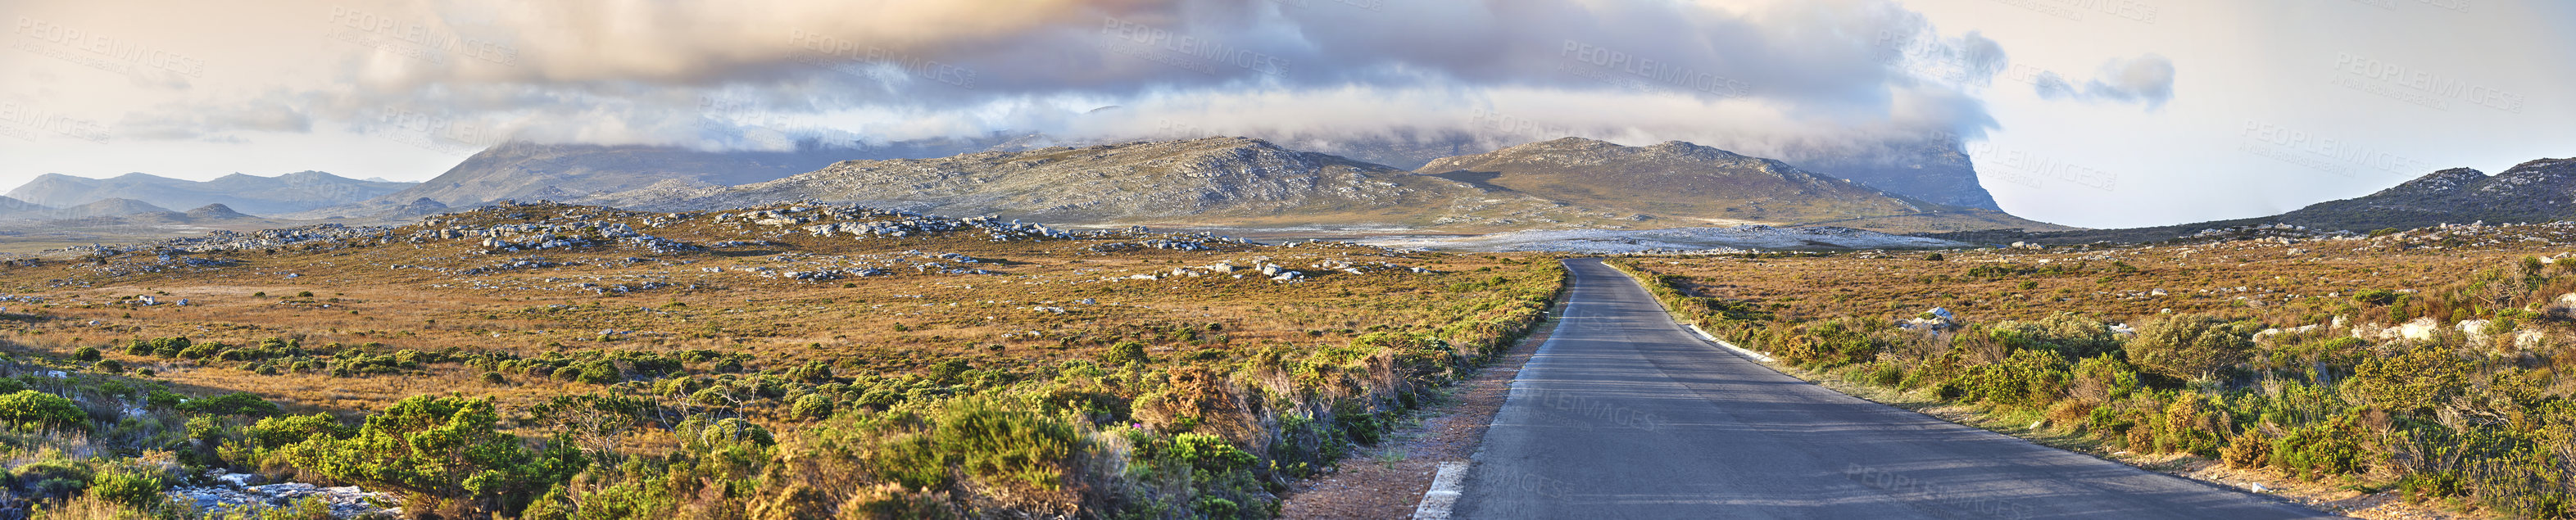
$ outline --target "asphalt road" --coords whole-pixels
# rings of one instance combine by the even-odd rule
[[[1557,329],[1520,373],[1475,458],[1452,517],[1465,519],[1750,518],[1877,519],[1936,518],[2185,518],[2197,520],[2331,517],[2313,510],[2044,446],[1848,396],[1787,376],[1700,339],[1676,324],[1635,281],[1594,260],[1571,260],[1574,292]]]

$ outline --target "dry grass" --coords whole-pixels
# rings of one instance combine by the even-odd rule
[[[1158,355],[1214,355],[1266,345],[1337,345],[1373,330],[1431,330],[1440,310],[1477,299],[1450,286],[1485,278],[1477,270],[1532,265],[1516,257],[1394,253],[1340,245],[1227,246],[1211,251],[1134,250],[1106,253],[1085,249],[1122,239],[993,242],[969,231],[928,237],[817,238],[792,229],[716,224],[704,217],[658,228],[645,227],[646,214],[564,207],[573,218],[547,213],[514,220],[499,212],[461,214],[464,224],[483,226],[564,218],[627,223],[653,235],[700,244],[731,240],[766,240],[775,244],[662,254],[615,246],[486,255],[471,239],[310,250],[250,251],[194,255],[239,260],[239,265],[116,275],[60,254],[42,266],[0,266],[0,293],[42,297],[45,304],[1,303],[11,320],[0,322],[0,337],[53,356],[90,346],[183,389],[205,392],[252,390],[297,410],[364,412],[410,395],[456,391],[522,403],[583,390],[578,383],[519,377],[499,386],[480,381],[481,370],[450,364],[433,365],[417,373],[352,377],[300,374],[260,375],[223,363],[128,355],[111,343],[175,335],[243,347],[271,337],[299,339],[306,346],[379,344],[381,350],[507,352],[529,357],[565,350],[712,350],[753,354],[762,369],[826,359],[884,374],[910,373],[947,359],[964,359],[978,367],[1022,367],[1066,359],[1091,359],[1101,346],[1127,339],[1149,340]],[[740,268],[792,269],[807,257],[894,255],[909,251],[963,254],[981,262],[950,264],[999,274],[900,274],[818,282],[763,277]],[[1329,259],[1426,267],[1446,274],[1324,272],[1312,280],[1283,285],[1256,275],[1101,281],[1110,277],[1256,259],[1316,274],[1309,264]],[[406,266],[459,270],[525,258],[584,265],[451,275]],[[574,286],[657,279],[670,287],[599,295]],[[156,261],[150,253],[126,253],[105,265],[127,266]],[[164,305],[119,304],[120,298],[146,294]],[[1067,313],[1032,311],[1033,307],[1065,307]]]

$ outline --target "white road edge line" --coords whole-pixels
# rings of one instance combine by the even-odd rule
[[[1752,350],[1742,348],[1717,338],[1692,324],[1681,324],[1705,340],[1730,350],[1740,355],[1766,363],[1776,361],[1771,357]]]
[[[1425,492],[1412,517],[1415,520],[1446,520],[1451,517],[1452,509],[1463,493],[1463,484],[1466,472],[1471,465],[1467,462],[1441,462],[1429,490]]]

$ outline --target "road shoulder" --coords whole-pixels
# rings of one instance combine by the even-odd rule
[[[1541,344],[1554,334],[1570,290],[1553,303],[1548,319],[1504,354],[1466,380],[1440,390],[1438,399],[1405,417],[1399,427],[1377,446],[1358,447],[1355,453],[1320,475],[1292,483],[1281,504],[1281,517],[1295,519],[1411,518],[1443,463],[1467,463],[1481,445],[1484,434],[1508,397],[1511,384]]]

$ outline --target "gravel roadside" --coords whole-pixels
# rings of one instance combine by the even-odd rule
[[[1355,454],[1320,475],[1291,484],[1282,505],[1281,517],[1291,519],[1409,519],[1432,481],[1440,462],[1467,462],[1481,444],[1482,437],[1507,397],[1510,384],[1537,348],[1553,331],[1563,302],[1561,297],[1544,324],[1469,379],[1443,390],[1437,401],[1406,418],[1406,422],[1378,445],[1358,448]]]

